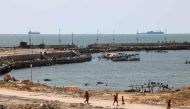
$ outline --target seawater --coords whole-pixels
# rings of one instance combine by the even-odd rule
[[[147,83],[149,80],[157,82],[161,82],[167,84],[171,87],[175,88],[179,88],[186,85],[190,86],[190,65],[184,63],[187,57],[190,57],[190,50],[181,50],[177,51],[168,51],[168,53],[162,53],[150,52],[148,53],[143,51],[141,52],[126,52],[129,53],[139,53],[141,60],[138,62],[113,62],[110,60],[102,60],[98,59],[99,54],[92,54],[93,59],[89,62],[71,64],[57,65],[45,67],[39,67],[29,68],[17,70],[12,70],[9,74],[17,79],[30,79],[32,73],[34,82],[39,82],[47,84],[53,86],[60,86],[75,85],[83,89],[91,89],[100,90],[104,89],[115,90],[120,90],[129,89],[128,85],[129,86],[133,84],[140,84]],[[106,83],[103,85],[96,85],[97,82],[101,82]],[[46,78],[53,80],[46,82],[42,80]],[[85,86],[84,83],[89,83],[89,86]]]
[[[9,47],[18,46],[21,41],[29,42],[29,35],[27,34],[0,34],[0,47]],[[44,43],[48,45],[49,44],[55,45],[56,43],[58,46],[59,42],[59,35],[57,34],[41,34],[37,35],[33,34],[34,35],[30,35],[31,39],[31,43],[35,45],[35,44],[39,44]],[[97,35],[95,34],[74,34],[73,38],[73,42],[80,47],[84,47],[88,45],[89,44],[96,43]],[[137,35],[135,34],[115,34],[114,37],[115,38],[114,43],[136,43],[137,41]],[[145,35],[138,35],[139,44],[140,43],[155,43],[159,41],[161,41],[160,42],[165,40],[165,35],[149,35],[143,34]],[[171,41],[175,40],[177,42],[182,42],[189,41],[190,43],[190,34],[168,34],[166,35],[166,39],[167,41]],[[99,41],[97,42],[102,43],[112,43],[113,41],[113,35],[111,34],[99,34],[98,37]],[[72,35],[70,34],[60,34],[61,44],[71,44],[72,42]]]

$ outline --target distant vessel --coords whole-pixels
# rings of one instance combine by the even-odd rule
[[[32,32],[30,29],[28,33],[29,34],[40,34],[40,32]]]
[[[139,34],[164,34],[164,32],[160,31],[147,31],[149,32],[141,33],[136,33]]]

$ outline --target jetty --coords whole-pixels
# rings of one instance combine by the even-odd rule
[[[0,52],[0,74],[4,74],[9,72],[13,69],[30,68],[32,64],[32,67],[44,66],[48,66],[56,64],[64,64],[75,63],[79,63],[89,61],[91,60],[91,55],[89,54],[85,54],[81,53],[76,50],[66,50],[48,49],[32,49],[14,48],[6,48],[8,49],[4,49],[3,48],[4,52]]]
[[[164,53],[168,52],[165,50],[190,50],[190,42],[177,42],[173,41],[175,42],[171,42],[163,43],[165,42],[151,43],[112,43],[96,44],[97,43],[88,45],[85,49],[81,50],[81,52],[86,52],[93,53],[102,52],[106,52],[123,51],[150,51],[154,50],[158,52],[159,53]]]

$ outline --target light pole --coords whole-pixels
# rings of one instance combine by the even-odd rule
[[[59,48],[61,45],[61,30],[59,28]]]
[[[72,31],[72,46],[73,44],[73,35],[74,35]]]
[[[136,34],[137,36],[136,40],[138,45],[139,41],[139,31],[137,29],[137,34]]]
[[[166,34],[167,30],[166,28],[165,30],[165,35],[164,33],[165,39],[165,45],[167,42],[167,38],[166,40],[167,32]]]
[[[113,43],[114,45],[115,37],[115,33],[114,35],[115,31],[113,29]]]
[[[98,45],[99,37],[99,30],[97,28],[97,36],[96,41],[98,42],[96,42]]]
[[[32,64],[30,64],[31,72],[31,83],[33,78],[32,77]]]
[[[16,49],[14,44],[14,56],[15,54],[15,49]]]

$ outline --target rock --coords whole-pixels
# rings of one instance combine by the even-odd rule
[[[102,82],[97,82],[98,83],[95,85],[101,84],[105,84]]]
[[[4,81],[9,82],[7,81],[12,80],[11,76],[7,74],[4,76]]]
[[[44,79],[44,81],[51,81],[51,79]]]
[[[76,86],[66,86],[64,87],[65,91],[76,92],[80,89]]]
[[[22,79],[21,84],[31,85],[33,83],[29,80],[23,80]]]

